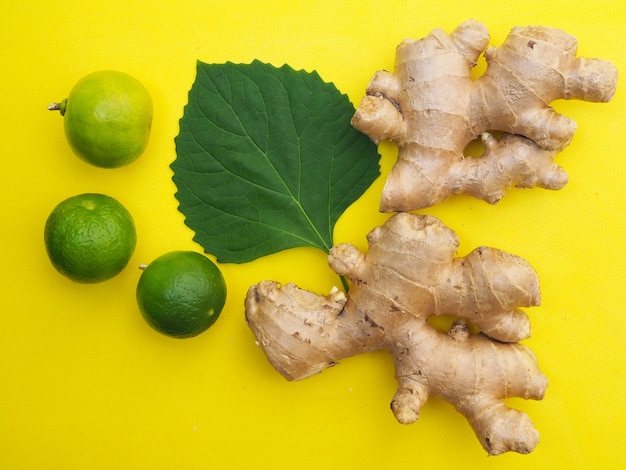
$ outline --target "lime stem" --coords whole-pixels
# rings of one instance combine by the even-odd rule
[[[64,116],[66,110],[67,102],[67,98],[62,101],[57,103],[57,102],[52,103],[46,108],[51,111],[60,111],[61,116]]]
[[[141,264],[137,267],[142,270],[145,270],[147,267],[147,265],[142,263],[143,264]]]

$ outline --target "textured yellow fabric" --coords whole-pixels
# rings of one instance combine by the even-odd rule
[[[2,102],[0,152],[3,167],[0,186],[3,254],[0,277],[0,467],[10,469],[382,469],[393,468],[614,469],[626,467],[624,302],[626,239],[625,195],[626,101],[622,82],[612,103],[557,102],[554,107],[579,123],[572,144],[556,158],[571,177],[563,191],[513,190],[495,207],[467,197],[456,197],[423,212],[436,215],[460,235],[462,255],[480,245],[495,246],[526,258],[540,274],[543,305],[529,310],[534,335],[524,343],[533,349],[551,382],[543,402],[510,401],[531,416],[541,434],[541,443],[531,455],[510,454],[488,458],[462,417],[441,400],[431,398],[417,423],[406,427],[396,423],[388,405],[396,389],[392,363],[384,353],[358,356],[305,381],[289,384],[271,368],[244,322],[242,301],[249,285],[268,278],[325,293],[338,281],[320,252],[308,249],[290,250],[244,265],[222,265],[230,295],[218,324],[197,338],[177,341],[157,334],[143,322],[134,298],[139,266],[174,248],[201,251],[178,211],[169,165],[175,158],[174,140],[198,60],[212,63],[262,61],[316,71],[358,103],[373,72],[393,68],[395,46],[406,37],[420,38],[437,26],[449,31],[468,17],[480,20],[490,29],[492,44],[499,44],[513,26],[535,24],[562,28],[579,38],[579,54],[613,61],[621,73],[626,69],[624,46],[626,6],[622,0],[570,1],[356,1],[318,0],[314,2],[272,1],[38,1],[4,0],[0,17],[0,36]],[[48,103],[63,99],[81,76],[104,67],[121,70],[138,77],[153,95],[155,112],[152,135],[146,154],[133,164],[113,171],[90,167],[72,154],[64,138],[62,118],[45,110]],[[137,225],[138,245],[128,268],[117,278],[98,285],[77,285],[60,276],[48,261],[42,240],[46,216],[59,201],[81,192],[101,192],[117,198],[131,211]],[[335,238],[365,248],[365,234],[388,217],[377,212],[383,177],[341,217]],[[394,145],[381,144],[383,174],[389,171],[395,155]]]

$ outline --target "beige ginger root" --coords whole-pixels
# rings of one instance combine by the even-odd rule
[[[449,35],[438,28],[421,40],[405,40],[397,47],[394,73],[379,70],[371,80],[367,91],[352,120],[353,125],[377,143],[383,140],[394,140],[398,146],[398,158],[387,179],[380,203],[381,212],[405,211],[429,207],[455,194],[465,193],[492,203],[498,202],[509,186],[560,189],[567,183],[567,173],[552,161],[555,155],[569,144],[576,129],[575,122],[555,112],[549,104],[558,99],[576,99],[594,102],[607,102],[616,91],[617,69],[609,62],[597,59],[576,58],[577,40],[559,29],[532,26],[513,28],[501,47],[488,47],[484,53],[488,68],[482,76],[473,81],[470,72],[490,41],[485,25],[470,19],[460,25]],[[485,152],[481,157],[465,158],[463,153],[468,143],[480,136],[485,144]],[[498,142],[487,131],[505,131],[505,138]]]
[[[270,280],[250,287],[245,302],[247,322],[273,366],[288,380],[298,380],[319,372],[347,357],[373,350],[387,350],[394,357],[398,387],[391,409],[399,422],[408,424],[417,420],[421,409],[430,395],[439,396],[452,404],[467,418],[484,448],[493,455],[509,451],[528,453],[538,444],[538,433],[526,414],[508,407],[501,400],[507,397],[542,399],[548,381],[539,369],[534,354],[526,347],[516,342],[530,335],[529,319],[518,308],[539,305],[540,295],[536,273],[524,260],[496,249],[481,247],[462,258],[454,258],[459,245],[457,235],[434,216],[398,213],[368,234],[368,252],[364,255],[351,244],[339,244],[329,253],[329,266],[352,281],[349,296],[334,289],[328,296],[317,295],[291,284],[281,286]],[[425,319],[433,315],[454,315],[460,317],[445,335],[431,326]],[[470,334],[466,319],[477,325],[482,333]]]

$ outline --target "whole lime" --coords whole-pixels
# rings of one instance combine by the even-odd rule
[[[152,328],[161,333],[176,338],[188,338],[196,336],[208,329],[218,318],[225,304],[227,290],[224,278],[220,270],[211,260],[199,253],[191,251],[174,251],[162,255],[146,266],[142,266],[143,270],[136,289],[136,297],[139,308],[145,320]]]
[[[131,215],[125,207],[115,199],[107,195],[87,193],[71,197],[58,204],[49,215],[44,228],[44,243],[51,262],[60,273],[74,281],[82,283],[97,283],[111,278],[121,272],[130,260],[136,245],[136,229]]]
[[[86,162],[102,168],[114,168],[129,164],[135,160],[144,152],[149,139],[153,114],[153,107],[151,97],[144,85],[132,76],[122,72],[110,70],[104,70],[89,74],[77,82],[70,92],[67,98],[60,103],[55,103],[49,106],[49,110],[59,110],[64,117],[64,127],[67,140],[73,151]]]

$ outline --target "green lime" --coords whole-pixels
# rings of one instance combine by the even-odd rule
[[[208,329],[218,318],[225,304],[227,290],[225,281],[220,270],[211,260],[199,253],[190,251],[173,251],[160,256],[147,266],[142,266],[143,270],[137,286],[136,295],[138,306],[144,318],[151,327],[162,334],[177,338],[187,338],[196,336]]]
[[[84,283],[97,283],[111,278],[119,273],[127,264],[134,251],[136,243],[136,231],[132,217],[125,207],[114,198],[101,194],[82,194],[65,199],[53,209],[46,222],[44,230],[44,243],[51,262],[58,271],[73,281]]]
[[[60,103],[55,103],[49,106],[49,110],[59,110],[64,117],[64,128],[67,139],[74,152],[85,161],[98,167],[113,168],[129,164],[143,153],[147,145],[150,133],[153,113],[152,101],[148,91],[141,82],[126,73],[109,70],[103,70],[88,75],[79,80],[70,92],[68,97]]]

